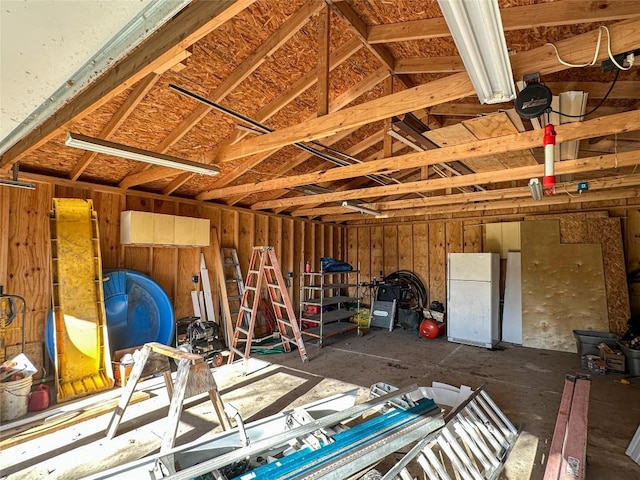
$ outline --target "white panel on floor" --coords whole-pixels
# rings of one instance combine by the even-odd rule
[[[522,345],[522,301],[521,278],[521,252],[508,252],[507,256],[506,277],[505,283],[504,306],[502,324],[502,341]]]

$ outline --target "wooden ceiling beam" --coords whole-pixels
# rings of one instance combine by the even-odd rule
[[[465,71],[464,64],[459,56],[448,56],[446,57],[431,57],[427,58],[419,57],[396,59],[393,70],[395,74],[410,74],[433,73],[453,73]]]
[[[196,2],[190,5],[175,17],[172,21],[168,22],[139,47],[90,85],[73,99],[62,107],[6,151],[0,159],[0,168],[7,168],[61,133],[72,122],[89,114],[129,88],[161,66],[251,5],[256,0],[229,0],[222,2]]]
[[[435,196],[431,197],[389,201],[363,203],[362,206],[388,214],[395,210],[401,210],[443,206],[448,205],[458,205],[499,200],[500,201],[518,198],[527,198],[531,196],[529,187],[512,187],[500,189]],[[636,186],[640,185],[640,174],[624,175],[589,180],[589,192],[603,190]],[[347,212],[343,207],[316,207],[312,209],[308,207],[304,207],[292,212],[292,216],[317,216],[338,214]],[[563,195],[568,192],[571,187],[575,192],[577,181],[564,182],[556,184],[556,195]]]
[[[628,199],[640,197],[640,188],[635,188],[593,192],[587,192],[581,195],[556,195],[538,200],[524,198],[478,204],[457,205],[414,209],[408,209],[400,212],[390,212],[383,218],[400,218],[429,215],[455,214],[473,212],[482,212],[494,210],[539,207],[554,205],[565,205]],[[346,214],[344,215],[329,215],[321,217],[323,222],[342,222],[352,220],[360,220],[367,217],[360,214]]]
[[[611,82],[544,82],[545,85],[550,88],[555,95],[568,91],[583,91],[589,94],[589,99],[603,99],[611,86]],[[640,89],[637,81],[617,81],[613,89],[607,98],[612,100],[615,99],[640,99]]]
[[[314,140],[337,133],[342,130],[359,126],[396,115],[462,98],[474,94],[474,89],[465,71],[447,77],[359,105],[274,132],[257,138],[253,138],[219,151],[213,157],[206,155],[207,160],[221,162],[276,149],[295,142]],[[511,58],[512,68],[515,78],[520,78],[534,69],[542,75],[564,70],[568,67],[559,63],[550,46],[544,46],[532,50],[515,54]],[[611,49],[614,54],[640,48],[640,17],[610,25],[609,30],[611,34]],[[572,53],[566,60],[575,63],[591,61],[598,34],[596,30],[555,43],[561,55],[567,56],[567,51]],[[599,59],[607,58],[606,49],[601,49]]]
[[[484,172],[451,177],[405,183],[401,185],[395,185],[383,187],[372,187],[333,194],[316,195],[311,199],[304,197],[278,200],[271,202],[259,202],[250,207],[254,209],[279,208],[284,206],[303,205],[311,203],[353,200],[392,195],[403,193],[428,192],[449,188],[467,187],[478,184],[483,185],[497,184],[501,182],[534,178],[542,176],[544,165],[535,165],[504,170]],[[596,156],[583,159],[557,162],[555,168],[557,175],[600,171],[638,165],[640,163],[639,150],[618,154]]]
[[[263,43],[235,68],[231,74],[227,76],[209,97],[214,102],[220,102],[225,98],[241,83],[292,37],[309,21],[309,17],[318,12],[323,4],[317,0],[309,0],[292,15]],[[155,149],[161,153],[165,153],[206,116],[213,109],[208,105],[199,103],[195,108]],[[126,176],[120,183],[120,188],[128,188],[148,182],[147,178],[157,179],[175,175],[181,172],[165,167],[151,167],[147,165],[141,165],[133,173]]]
[[[517,30],[548,26],[572,25],[583,23],[615,21],[634,17],[639,15],[640,9],[640,2],[631,0],[605,0],[597,1],[575,0],[563,0],[549,3],[516,7],[501,10],[502,25],[505,31]],[[449,37],[450,32],[443,17],[411,21],[402,23],[368,26],[366,39],[369,43],[374,44],[397,42],[422,39]]]
[[[379,173],[388,173],[404,169],[414,168],[462,159],[477,158],[483,156],[522,150],[540,146],[542,139],[539,131],[529,131],[500,137],[500,141],[490,138],[437,149],[414,153],[353,165],[273,180],[269,180],[255,184],[240,185],[201,193],[197,198],[206,200],[244,193],[252,193],[336,180]],[[556,142],[560,142],[594,137],[640,129],[640,110],[636,110],[582,122],[577,122],[556,126]]]
[[[115,132],[131,114],[157,82],[160,78],[159,74],[152,72],[137,83],[124,102],[101,131],[97,137],[109,140]],[[91,161],[97,157],[98,153],[86,151],[74,166],[69,176],[70,180],[77,180],[91,162]]]

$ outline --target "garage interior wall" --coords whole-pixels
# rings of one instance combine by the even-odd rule
[[[299,304],[298,276],[301,264],[309,260],[313,266],[319,266],[321,256],[342,257],[343,227],[268,215],[210,205],[193,201],[167,200],[134,194],[115,193],[40,183],[34,191],[0,187],[0,281],[5,293],[23,296],[27,303],[26,333],[27,353],[39,366],[43,360],[43,342],[46,317],[51,307],[50,240],[49,218],[53,198],[78,198],[91,199],[98,218],[103,269],[114,268],[132,269],[148,275],[161,285],[172,302],[176,319],[193,315],[190,291],[198,287],[191,282],[192,275],[199,274],[200,253],[204,253],[210,274],[214,300],[218,302],[213,267],[212,248],[141,246],[121,246],[120,241],[120,212],[132,210],[209,219],[218,236],[221,247],[233,247],[237,248],[242,270],[245,276],[253,246],[269,245],[274,247],[284,275],[294,272],[288,289],[296,312]],[[7,353],[20,350],[21,337],[18,331],[10,331],[6,339]]]

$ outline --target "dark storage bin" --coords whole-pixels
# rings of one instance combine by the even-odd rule
[[[581,357],[585,355],[594,355],[599,356],[599,352],[598,345],[603,342],[612,348],[617,348],[617,335],[609,332],[601,332],[585,330],[573,330],[573,334],[576,340],[577,349],[578,353]]]
[[[630,375],[635,376],[640,376],[640,350],[631,349],[622,343],[618,342],[619,347],[623,352],[626,358],[626,370]]]

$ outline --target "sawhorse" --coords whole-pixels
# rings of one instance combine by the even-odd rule
[[[144,345],[136,361],[116,409],[107,429],[107,438],[112,439],[115,435],[118,427],[144,368],[152,352],[158,356],[164,356],[166,361],[163,374],[170,399],[167,430],[163,438],[160,453],[167,452],[173,448],[183,404],[185,398],[207,392],[216,412],[222,429],[227,430],[232,427],[226,413],[213,376],[209,367],[202,356],[182,351],[159,343],[153,342]],[[168,359],[172,358],[178,361],[178,367],[175,385],[173,384]]]

